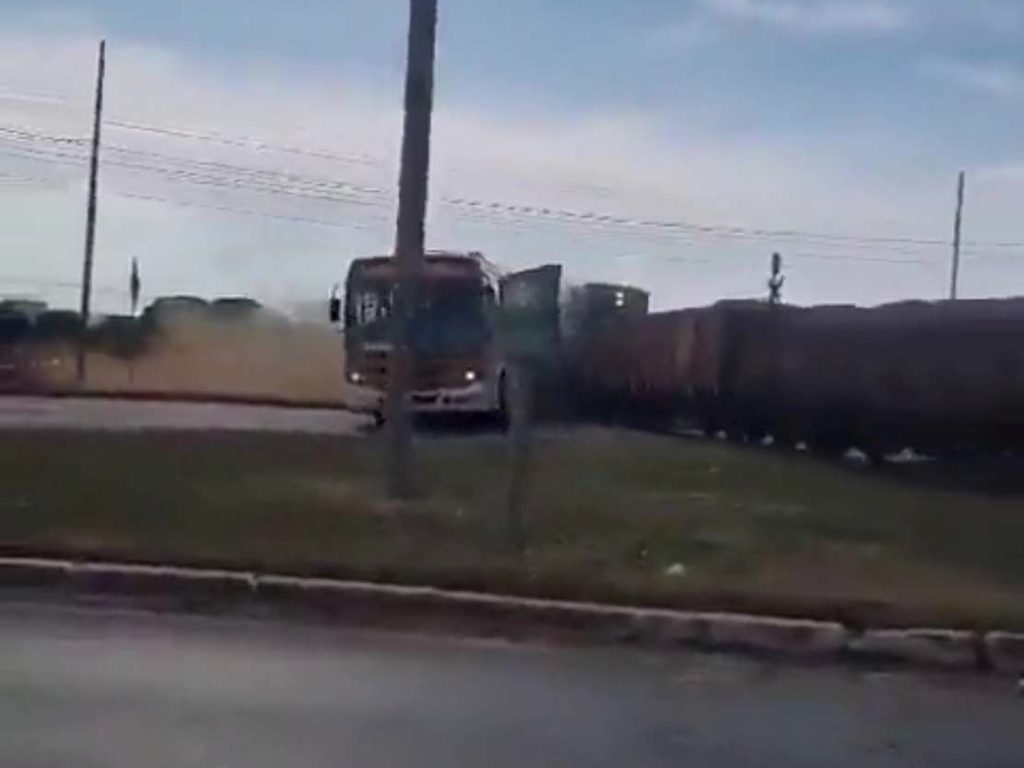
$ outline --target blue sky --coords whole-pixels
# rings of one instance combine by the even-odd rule
[[[522,0],[512,3],[489,0],[441,0],[439,80],[443,96],[507,110],[603,111],[611,107],[654,110],[671,120],[695,120],[727,132],[761,131],[799,138],[848,127],[910,133],[928,127],[927,141],[971,147],[993,140],[1024,143],[1009,121],[1023,113],[1011,77],[1002,94],[994,81],[986,88],[983,77],[1024,71],[1024,5],[1017,0],[657,0]],[[180,0],[174,4],[127,0],[81,0],[50,4],[41,15],[39,2],[15,2],[27,19],[80,20],[116,39],[139,41],[182,51],[230,71],[255,62],[301,76],[335,72],[383,87],[398,83],[403,62],[406,4],[403,0],[305,0],[295,12],[284,12],[285,4],[263,0]],[[880,10],[843,16],[842,8],[859,6]],[[956,66],[965,82],[975,66],[977,81],[957,83]],[[792,9],[792,13],[758,13],[761,8]]]
[[[439,132],[435,197],[450,194],[662,219],[873,237],[948,238],[952,179],[961,167],[971,175],[969,237],[984,242],[1024,240],[1014,209],[1024,183],[1024,3],[1012,0],[671,0],[441,0],[438,84]],[[401,85],[407,5],[405,0],[305,0],[297,11],[267,0],[158,3],[123,0],[74,0],[44,4],[9,0],[5,7],[12,31],[3,38],[11,56],[45,57],[47,72],[0,84],[0,89],[88,94],[86,42],[105,35],[125,86],[112,102],[122,115],[173,126],[298,141],[377,156],[381,180],[393,179],[397,137],[393,119]],[[565,255],[575,277],[631,280],[665,292],[661,304],[695,303],[761,291],[762,254],[776,247],[817,252],[793,257],[798,301],[875,301],[940,294],[946,255],[936,245],[906,251],[818,242],[694,241],[683,254],[674,244],[623,238],[620,233],[568,233],[556,226],[473,227],[438,213],[434,234],[460,244],[483,244],[511,267]],[[108,205],[107,241],[113,251],[132,247],[112,238],[156,226],[187,228],[200,275],[280,300],[305,298],[338,271],[326,254],[387,247],[386,210],[371,237],[311,234],[299,225],[160,211],[121,201]],[[964,280],[967,294],[1016,293],[1024,275],[1008,248],[989,261],[978,244],[978,265]],[[287,250],[308,247],[314,274],[283,289],[266,275],[279,257],[263,254],[239,262],[239,252]],[[169,288],[185,281],[167,244],[150,268]],[[0,124],[24,125],[39,116],[10,105]],[[867,250],[882,258],[923,262],[895,267],[856,259]],[[149,143],[144,150],[203,155],[204,149]],[[174,89],[161,110],[153,88],[161,82]],[[64,240],[53,239],[52,253],[71,247],[73,221]],[[189,197],[175,186],[176,201],[209,204],[208,197]],[[671,257],[681,253],[694,264],[685,275]],[[61,199],[71,212],[76,187]],[[361,127],[345,135],[349,119]]]

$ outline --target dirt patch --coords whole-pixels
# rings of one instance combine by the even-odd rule
[[[283,321],[219,322],[184,319],[162,326],[136,358],[120,357],[93,351],[87,355],[87,390],[108,393],[143,393],[196,395],[340,404],[344,402],[344,344],[341,336],[326,326],[287,323]],[[37,375],[44,390],[70,390],[76,387],[75,349],[68,343],[54,343],[35,351]]]

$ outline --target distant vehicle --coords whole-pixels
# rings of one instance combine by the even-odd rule
[[[506,412],[506,362],[497,325],[497,280],[480,254],[430,253],[425,258],[418,291],[419,299],[411,329],[410,345],[414,359],[410,401],[413,412],[429,413],[489,414],[501,418]],[[388,256],[354,260],[348,273],[342,311],[340,299],[334,307],[332,321],[343,320],[345,333],[346,371],[353,406],[383,419],[384,404],[392,370],[393,348],[389,337],[392,302],[398,276],[394,260]]]

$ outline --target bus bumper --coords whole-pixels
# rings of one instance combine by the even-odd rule
[[[493,413],[499,409],[499,400],[495,386],[485,382],[479,382],[468,386],[459,388],[444,388],[435,390],[414,392],[410,394],[408,400],[411,411],[415,413],[482,413]],[[345,395],[345,402],[350,409],[357,412],[375,414],[384,412],[387,394],[384,392],[373,388],[348,385]]]

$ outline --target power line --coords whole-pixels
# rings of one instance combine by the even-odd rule
[[[170,137],[204,141],[258,151],[263,150],[355,164],[377,166],[382,165],[382,160],[363,155],[347,155],[311,149],[246,137],[232,136],[214,133],[205,133],[183,129],[159,126],[142,123],[113,120],[106,120],[105,125],[124,130],[151,133]]]
[[[374,231],[368,226],[313,217],[281,214],[253,209],[180,200],[164,196],[125,192],[116,189],[113,194],[125,198],[164,203],[177,207],[194,208],[238,215],[250,216],[330,228],[365,231]],[[488,214],[456,209],[456,216],[468,225],[497,226],[518,236],[536,233],[535,224],[561,226],[558,221],[527,222],[520,218],[498,218],[499,214]],[[851,262],[869,262],[900,265],[919,265],[936,263],[922,259],[900,259],[859,254],[791,252],[790,257],[803,260]],[[632,232],[616,232],[624,236],[631,236],[660,243],[665,246],[684,244],[690,247],[706,245],[706,236],[680,233]],[[650,253],[629,253],[610,256],[617,259],[650,259],[679,263],[710,263],[710,259]],[[567,233],[572,239],[600,237],[607,232],[598,225],[575,227]],[[1006,258],[1018,258],[1015,254],[969,252],[969,257]],[[51,185],[53,180],[19,174],[19,180],[37,182],[45,186]],[[891,247],[886,253],[913,253]],[[849,247],[840,245],[828,245],[830,249]],[[73,156],[79,161],[84,162],[84,158]],[[378,222],[384,223],[386,219],[379,217]]]
[[[241,191],[255,192],[351,205],[374,207],[385,206],[388,202],[375,195],[371,196],[372,188],[364,188],[344,183],[338,183],[345,189],[352,189],[357,191],[332,194],[317,194],[315,189],[281,185],[252,176],[216,174],[137,162],[106,159],[103,165],[125,170],[152,173],[174,180],[196,185]],[[0,149],[0,153],[32,160],[46,161],[78,166],[88,161],[84,155],[38,149],[33,147],[19,147],[14,151]],[[323,180],[307,179],[315,184],[321,184]]]
[[[689,245],[704,245],[708,242],[755,244],[761,245],[761,240],[754,238],[739,238],[716,233],[679,232],[618,229],[603,222],[588,225],[581,222],[565,222],[564,224],[589,232],[605,233],[669,244],[685,243]],[[511,228],[524,226],[524,220],[520,218],[507,218],[499,212],[459,210],[457,215],[473,224]],[[873,253],[880,252],[916,256],[920,255],[919,250],[906,246],[889,246],[885,248],[849,243],[821,243],[816,246],[834,251],[838,249],[850,251],[870,247]],[[821,256],[825,259],[872,261],[892,263],[934,263],[930,260],[914,259],[895,259],[878,256],[857,254],[842,258]],[[532,232],[539,226],[551,225],[562,226],[564,222],[556,222],[538,219],[529,222]],[[815,258],[810,254],[804,254],[804,258]]]
[[[66,104],[70,103],[67,98],[51,94],[21,90],[4,89],[0,91],[0,101],[18,101],[29,103]]]
[[[125,192],[115,189],[111,193],[119,197],[164,203],[179,207],[196,208],[234,214],[260,217],[269,219],[334,228],[373,231],[368,227],[355,224],[303,216],[279,214],[251,209],[178,200],[164,196]],[[44,187],[49,188],[52,184],[52,180],[25,175],[20,177],[22,180],[35,182]],[[385,219],[381,218],[376,220],[384,223]]]
[[[68,165],[75,165],[85,163],[88,158],[83,154],[72,154],[50,150],[45,150],[33,147],[7,147],[0,150],[0,154],[37,161]]]
[[[515,237],[522,237],[537,233],[536,227],[528,228],[522,222],[488,220],[481,217],[475,217],[463,211],[457,211],[456,215],[462,223],[472,226],[500,227]],[[658,253],[634,253],[611,254],[610,258],[648,259],[684,263],[707,263],[712,260],[705,258],[696,258]],[[562,230],[558,234],[578,243],[591,241],[595,238],[606,238],[608,234],[596,229],[584,229]],[[676,239],[661,239],[660,245],[678,247],[683,241]],[[657,236],[645,233],[637,233],[639,237],[649,240],[653,239],[657,240]],[[697,242],[686,242],[686,246],[696,246]]]
[[[775,230],[737,226],[696,224],[683,221],[637,219],[618,215],[530,205],[525,205],[456,197],[443,198],[445,204],[468,209],[507,213],[535,219],[554,219],[585,223],[607,224],[628,227],[690,232],[779,241],[786,241],[857,244],[862,245],[908,245],[926,247],[945,247],[949,244],[943,241],[920,238],[858,236],[821,233],[791,229]],[[973,243],[990,247],[1024,247],[1024,242],[1006,243]]]
[[[40,141],[58,144],[87,145],[88,139],[80,137],[61,136],[39,132],[23,126],[11,125],[0,125],[0,135],[22,140]]]
[[[371,231],[369,227],[312,217],[278,214],[258,210],[177,200],[164,196],[139,194],[117,191],[117,195],[121,197],[165,203],[180,207],[197,208],[235,214],[335,228]],[[918,259],[897,259],[878,256],[850,255],[819,253],[795,252],[790,254],[794,258],[810,260],[835,261],[863,261],[901,265],[930,264],[935,262]],[[522,222],[512,221],[498,221],[477,217],[463,212],[458,215],[470,224],[495,225],[514,230],[516,234],[525,235],[534,231],[525,228]],[[618,255],[614,258],[650,258],[667,261],[697,263],[704,263],[709,260],[657,254],[637,254]],[[572,237],[595,237],[601,235],[600,231],[583,230]],[[663,241],[671,244],[678,242],[675,237],[670,236]],[[25,180],[48,181],[37,177],[21,177]],[[701,245],[701,240],[688,241],[688,245]],[[991,254],[992,257],[1010,257],[1010,254]],[[645,233],[638,233],[643,237],[650,237]]]
[[[124,170],[156,174],[172,180],[199,186],[205,186],[244,192],[253,192],[278,196],[291,197],[349,205],[372,207],[380,207],[386,203],[354,194],[318,194],[298,188],[262,183],[257,179],[218,176],[179,169],[108,159],[103,165]],[[26,148],[19,148],[18,153],[0,149],[0,154],[79,167],[87,161],[83,156],[64,153],[44,153]]]
[[[10,285],[40,288],[53,288],[77,291],[81,290],[81,282],[46,279],[0,276],[0,287]],[[126,295],[128,291],[107,285],[93,286],[94,292],[116,295]]]
[[[916,258],[895,258],[858,254],[797,252],[788,254],[796,258],[806,260],[849,262],[867,262],[900,265],[933,265],[940,263],[935,260]],[[707,247],[707,242],[700,236],[683,234],[660,236],[654,233],[632,233],[632,236],[657,243],[657,247],[677,247],[682,244],[688,247]],[[536,228],[525,228],[522,223],[489,219],[468,215],[461,211],[458,216],[471,226],[478,225],[489,227],[500,227],[518,236],[536,233]],[[698,259],[653,253],[637,254],[632,257],[682,262],[701,263],[710,261],[710,259]],[[592,229],[569,230],[568,236],[574,240],[604,237],[606,233],[599,228]],[[754,241],[742,241],[742,245],[754,245]],[[898,249],[891,250],[885,249],[884,252],[901,253]],[[832,249],[844,246],[823,246]]]
[[[886,251],[914,254],[916,249],[946,247],[945,241],[905,237],[877,237],[827,234],[790,229],[774,230],[728,226],[695,224],[679,221],[658,221],[533,205],[524,205],[459,197],[442,198],[444,205],[476,214],[499,216],[533,224],[548,222],[561,226],[597,227],[618,235],[651,234],[674,240],[682,236],[712,238],[723,240],[813,244],[818,247],[877,250],[880,245],[886,246]],[[220,162],[196,160],[167,154],[111,145],[112,152],[174,163],[185,168],[172,168],[144,163],[113,160],[106,164],[129,170],[154,173],[176,180],[194,184],[358,205],[383,205],[390,202],[391,191],[381,187]],[[0,127],[15,139],[24,137],[77,144],[80,139],[51,136],[17,126]],[[31,147],[17,147],[37,159],[59,158],[66,161],[84,162],[84,156]],[[1024,242],[998,242],[968,241],[966,245],[976,257],[978,248],[1000,249],[1005,248],[1024,249]],[[863,261],[891,262],[895,260],[876,256],[864,256]],[[370,202],[367,197],[376,198],[380,202]],[[342,194],[329,194],[334,189]]]
[[[349,181],[319,177],[313,177],[275,169],[265,169],[207,160],[196,160],[168,154],[134,149],[117,145],[104,145],[105,149],[116,153],[169,161],[185,167],[191,167],[213,172],[237,174],[241,176],[255,176],[292,182],[315,187],[334,188],[376,196],[391,198],[394,193],[381,187],[354,183]]]
[[[735,242],[735,238],[716,233],[690,232],[609,230],[606,222],[559,221],[542,219],[528,222],[521,217],[495,218],[503,214],[481,211],[458,210],[457,215],[473,224],[502,227],[523,235],[536,231],[537,225],[563,226],[572,224],[572,229],[579,229],[578,236],[595,236],[607,234],[658,241],[666,245],[686,244],[692,246],[703,245],[705,240]],[[181,170],[108,160],[108,164],[132,170],[140,170],[162,174],[172,179],[196,185],[256,192],[375,207],[374,203],[356,198],[309,194],[271,185],[254,185],[238,179],[224,179]],[[340,226],[335,222],[308,217],[271,214],[254,210],[174,201],[169,198],[152,195],[133,195],[138,198],[221,211],[324,226]],[[794,258],[828,261],[869,262],[895,264],[926,264],[931,262],[920,259],[898,259],[868,255],[847,255],[816,253],[793,253]],[[647,254],[647,258],[672,261],[696,261],[684,257]],[[853,248],[855,244],[820,244],[819,248]],[[62,157],[84,162],[83,158],[61,154]],[[644,258],[645,254],[634,254],[635,258]],[[890,247],[891,252],[907,253]],[[749,238],[740,242],[753,243]],[[120,193],[127,197],[132,195]]]
[[[298,188],[262,183],[254,179],[223,177],[177,169],[149,165],[142,163],[134,163],[108,160],[107,165],[127,170],[154,173],[178,181],[193,185],[204,186],[247,192],[254,192],[279,196],[300,198],[310,200],[378,208],[386,204],[381,201],[354,194],[318,194]]]
[[[119,197],[138,200],[164,203],[178,207],[202,209],[240,215],[253,216],[270,219],[334,228],[365,231],[374,231],[370,228],[362,225],[309,217],[278,214],[253,209],[249,209],[178,200],[162,196],[123,192],[118,191],[113,193]]]

